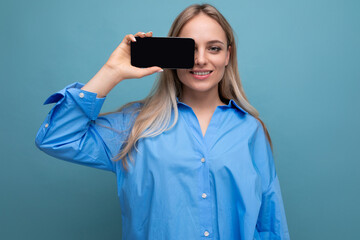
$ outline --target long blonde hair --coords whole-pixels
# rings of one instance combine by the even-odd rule
[[[140,107],[134,110],[133,114],[139,113],[125,141],[119,154],[115,156],[114,161],[122,160],[123,168],[128,171],[127,155],[134,162],[131,153],[134,147],[137,151],[136,145],[139,139],[143,138],[156,136],[172,128],[177,123],[178,117],[178,111],[176,97],[182,100],[182,86],[175,69],[164,69],[165,71],[158,75],[154,85],[147,97],[141,100],[129,102],[121,107],[115,112],[120,112],[135,103],[140,103]],[[200,13],[204,13],[218,22],[226,33],[228,47],[231,45],[230,60],[225,70],[223,78],[219,83],[219,97],[223,100],[228,100],[232,99],[246,111],[260,121],[265,131],[268,140],[272,149],[272,142],[270,136],[264,123],[260,120],[258,111],[248,102],[240,80],[238,69],[236,50],[236,46],[233,31],[230,25],[220,12],[213,6],[209,4],[194,4],[183,10],[175,19],[168,33],[168,37],[178,37],[182,28],[188,21]],[[174,121],[170,123],[172,112],[174,113]],[[110,113],[100,114],[105,115]]]

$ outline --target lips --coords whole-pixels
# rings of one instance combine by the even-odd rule
[[[203,79],[205,79],[210,76],[213,71],[209,70],[193,70],[195,71],[190,71],[190,72],[193,76],[194,78],[202,80]]]
[[[193,70],[195,71],[190,71],[191,74],[198,75],[207,75],[211,73],[212,72],[214,71],[208,70]]]
[[[207,71],[205,72],[191,72],[192,74],[199,75],[207,75],[211,73],[211,71]]]

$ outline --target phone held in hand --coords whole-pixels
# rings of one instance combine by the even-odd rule
[[[147,67],[158,66],[162,68],[177,69],[188,69],[193,68],[194,64],[195,41],[191,38],[167,37],[136,37],[136,42],[131,42],[131,65],[138,67],[146,68]]]

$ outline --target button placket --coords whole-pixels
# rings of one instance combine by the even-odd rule
[[[208,237],[212,231],[212,220],[211,222],[212,216],[211,218],[212,213],[211,200],[207,194],[208,193],[210,192],[209,166],[209,164],[206,164],[207,160],[207,148],[204,146],[201,159],[199,160],[203,163],[201,163],[201,167],[199,173],[199,184],[200,182],[199,189],[200,193],[199,193],[201,201],[200,205],[201,223],[201,230],[200,234],[203,236]]]
[[[210,236],[210,234],[213,230],[212,221],[212,206],[209,197],[203,198],[202,194],[206,192],[210,192],[210,178],[209,164],[205,164],[208,162],[207,156],[209,149],[208,139],[213,139],[212,132],[207,130],[206,136],[203,136],[200,126],[199,122],[195,114],[190,107],[181,107],[181,114],[180,114],[189,128],[193,135],[195,140],[199,145],[198,147],[200,155],[200,159],[196,161],[200,160],[201,164],[200,168],[198,170],[198,192],[199,196],[198,201],[202,201],[199,204],[200,223],[199,236],[203,237],[206,236]],[[210,122],[209,126],[212,124]]]

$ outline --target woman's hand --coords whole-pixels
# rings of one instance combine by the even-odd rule
[[[134,35],[130,34],[126,35],[118,47],[114,51],[104,66],[106,68],[113,70],[118,76],[119,82],[126,79],[136,78],[140,78],[163,70],[159,67],[140,68],[132,66],[131,63],[130,47],[131,41],[136,43],[135,37],[138,36],[142,38],[145,37],[152,37],[152,32],[145,33],[139,32]]]
[[[139,32],[133,36],[132,34],[126,35],[118,47],[114,51],[106,63],[87,84],[82,87],[83,90],[96,93],[98,98],[105,97],[117,84],[123,80],[127,79],[136,78],[140,78],[154,73],[163,70],[159,67],[138,68],[131,65],[131,61],[130,48],[131,41],[136,41],[134,36],[145,37],[152,37],[152,32],[145,33]]]

